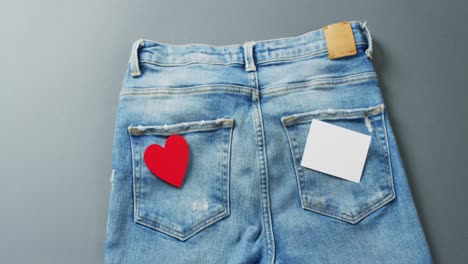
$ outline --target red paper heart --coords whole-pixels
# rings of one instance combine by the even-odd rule
[[[189,152],[188,144],[183,136],[175,134],[168,137],[164,147],[157,144],[152,144],[145,149],[144,156],[144,161],[149,170],[157,177],[166,182],[179,188],[182,184],[185,174],[186,169],[188,164]]]

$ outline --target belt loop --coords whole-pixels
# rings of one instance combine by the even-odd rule
[[[367,24],[367,20],[365,20],[364,23],[360,22],[358,23],[361,24],[361,29],[364,30],[367,37],[367,45],[366,56],[370,59],[372,59],[372,54],[373,50],[372,43],[372,36],[370,33],[369,29],[366,24]]]
[[[139,66],[138,54],[138,50],[139,48],[144,46],[144,40],[142,39],[138,39],[133,43],[131,53],[130,60],[131,72],[131,76],[134,77],[141,75],[141,72]]]
[[[255,41],[248,41],[243,44],[244,51],[245,67],[247,71],[255,71],[256,69],[256,68],[253,56],[253,46],[255,45]]]
[[[373,45],[372,37],[370,31],[366,25],[367,21],[362,22],[364,23],[360,22],[359,22],[361,26],[361,29],[365,30],[365,33],[367,37],[368,43],[368,47],[366,51],[366,56],[371,59],[372,59]]]

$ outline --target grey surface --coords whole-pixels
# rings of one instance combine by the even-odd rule
[[[414,196],[436,263],[462,263],[468,259],[468,220],[466,188],[468,183],[467,154],[468,77],[466,66],[468,60],[466,20],[468,7],[465,1],[401,1],[266,1],[198,1],[188,2],[166,1],[1,1],[0,6],[0,92],[0,263],[102,263],[110,186],[112,136],[119,91],[133,41],[140,37],[173,44],[199,43],[227,45],[246,41],[295,36],[334,22],[345,20],[367,20],[375,42],[375,61],[383,92]]]

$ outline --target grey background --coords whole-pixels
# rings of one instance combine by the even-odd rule
[[[467,154],[468,74],[465,66],[468,60],[466,20],[468,7],[464,1],[404,0],[342,1],[319,0],[313,1],[180,1],[61,1],[57,0],[35,1],[2,1],[0,8],[0,263],[102,263],[110,186],[112,138],[118,95],[133,41],[140,37],[173,44],[202,43],[217,45],[227,45],[246,41],[295,36],[343,20],[367,20],[376,45],[374,61],[381,81],[382,89],[413,193],[436,263],[462,263],[468,259],[468,220],[466,187],[468,183]]]

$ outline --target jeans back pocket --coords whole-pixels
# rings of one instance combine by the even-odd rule
[[[335,218],[350,223],[355,224],[394,199],[395,195],[384,112],[384,104],[367,108],[319,110],[294,114],[282,117],[281,121],[287,135],[294,164],[301,204],[302,208]],[[360,182],[356,183],[304,167],[300,165],[305,145],[312,119],[316,119],[371,136],[371,140]]]
[[[228,216],[230,212],[229,199],[229,188],[231,140],[234,122],[233,118],[219,118],[215,120],[206,120],[160,125],[133,125],[128,128],[131,140],[133,167],[134,219],[136,223],[152,228],[183,241],[187,239],[209,226]],[[182,187],[178,188],[167,183],[156,177],[146,166],[143,155],[146,148],[152,144],[157,144],[164,146],[167,139],[171,134],[178,134],[184,137],[189,146],[189,159]]]

